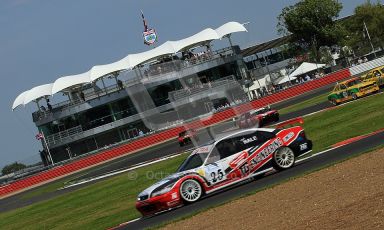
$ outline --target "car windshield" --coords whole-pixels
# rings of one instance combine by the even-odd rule
[[[208,156],[208,152],[203,152],[205,153],[200,153],[194,154],[188,157],[181,165],[177,171],[177,172],[181,172],[196,168],[201,166],[207,157]]]
[[[350,87],[361,83],[362,82],[358,79],[354,79],[356,80],[349,81],[347,84],[348,87]]]
[[[258,110],[253,112],[253,113],[251,114],[256,115],[262,114],[268,112],[268,109],[264,108],[262,108]]]

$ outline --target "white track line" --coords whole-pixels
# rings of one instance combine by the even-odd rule
[[[76,186],[94,181],[109,177],[119,174],[137,169],[163,161],[176,157],[182,154],[184,154],[184,152],[182,153],[176,154],[174,155],[161,158],[148,162],[141,163],[134,166],[130,168],[118,171],[116,171],[99,176],[83,180],[77,183],[71,184],[63,187],[58,190],[60,190]]]

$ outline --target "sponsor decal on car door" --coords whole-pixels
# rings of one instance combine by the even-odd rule
[[[205,167],[205,177],[209,182],[212,185],[214,185],[224,181],[229,180],[235,179],[235,177],[230,175],[231,173],[230,163],[233,162],[234,159],[238,157],[240,153],[239,153],[232,155],[223,159],[221,159],[213,163],[207,164]]]

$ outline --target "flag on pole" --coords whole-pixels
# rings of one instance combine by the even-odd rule
[[[149,29],[148,26],[147,22],[143,13],[143,11],[141,11],[141,16],[143,21],[144,29],[143,36],[144,44],[149,45],[150,45],[154,44],[157,40],[157,35],[155,29]]]
[[[143,22],[144,28],[144,32],[147,32],[148,31],[148,27],[147,22],[145,18],[142,10],[141,9],[141,14]]]
[[[44,138],[43,134],[41,133],[37,133],[39,134],[35,134],[37,135],[35,136],[37,140],[40,140]]]

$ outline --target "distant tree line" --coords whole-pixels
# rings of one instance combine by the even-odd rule
[[[20,170],[26,168],[26,165],[21,163],[15,162],[14,163],[7,165],[2,168],[2,175],[4,175],[12,173]]]
[[[345,57],[353,55],[360,56],[372,51],[370,40],[369,42],[367,31],[369,31],[369,36],[374,47],[383,49],[384,45],[384,32],[383,28],[384,22],[384,7],[380,0],[374,3],[368,0],[364,3],[356,7],[353,15],[340,19],[339,14],[342,9],[342,3],[336,0],[302,0],[295,4],[284,8],[278,18],[277,31],[282,35],[290,35],[290,43],[286,49],[291,53],[296,54],[308,53],[311,60],[317,62],[321,61],[325,62],[331,60],[327,51],[332,47],[337,46],[342,49],[341,55]]]

